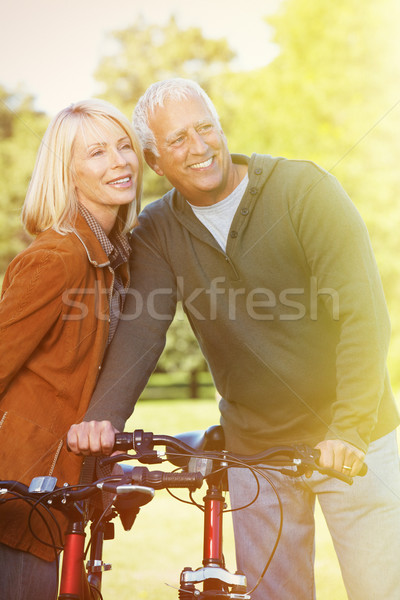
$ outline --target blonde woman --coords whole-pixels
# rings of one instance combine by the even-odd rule
[[[143,163],[140,147],[129,120],[110,104],[98,100],[77,102],[61,111],[51,122],[42,141],[22,213],[23,225],[36,239],[12,261],[5,275],[0,306],[0,478],[30,482],[33,476],[50,474],[58,478],[58,485],[77,482],[82,459],[66,452],[64,439],[70,425],[79,421],[87,409],[107,346],[113,337],[129,283],[129,232],[136,222],[140,198]],[[51,545],[50,535],[39,518],[33,519],[33,528],[40,541],[28,529],[29,508],[23,502],[9,499],[0,505],[0,599],[55,599],[57,555]],[[57,532],[53,526],[52,532],[58,545]]]

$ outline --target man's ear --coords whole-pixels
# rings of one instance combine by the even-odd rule
[[[151,150],[145,149],[144,152],[144,156],[147,163],[152,170],[154,170],[157,175],[161,176],[165,175],[163,171],[160,167],[158,163],[158,157]]]

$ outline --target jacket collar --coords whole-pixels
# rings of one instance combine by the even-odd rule
[[[90,263],[96,267],[104,267],[110,265],[110,260],[102,248],[100,242],[90,228],[83,216],[78,213],[76,217],[75,227],[73,232],[82,244],[87,254]]]

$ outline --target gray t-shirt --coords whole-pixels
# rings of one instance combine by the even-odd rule
[[[201,207],[192,205],[188,202],[197,218],[206,226],[223,250],[226,251],[226,245],[229,232],[232,222],[234,216],[242,198],[248,183],[248,176],[246,172],[245,177],[229,196],[214,205]]]

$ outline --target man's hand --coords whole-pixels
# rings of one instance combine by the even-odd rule
[[[315,446],[320,450],[321,454],[319,461],[319,464],[324,467],[333,469],[352,477],[356,476],[359,472],[363,464],[365,456],[365,453],[351,444],[337,439],[326,440],[319,443]]]
[[[72,452],[78,455],[110,455],[114,446],[115,434],[118,430],[108,421],[91,421],[72,425],[67,435],[67,442],[69,447]]]

